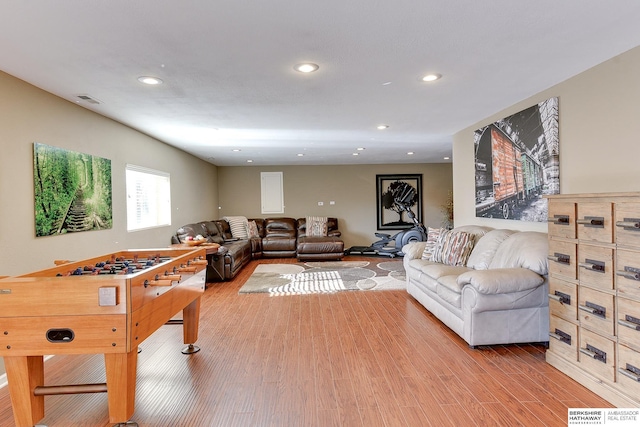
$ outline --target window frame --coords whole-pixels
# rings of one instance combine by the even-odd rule
[[[131,164],[127,164],[125,170],[125,179],[127,232],[133,232],[168,226],[171,226],[171,192],[170,173]],[[156,197],[149,197],[142,203],[146,203],[148,211],[144,218],[140,218],[140,206],[142,202],[137,196],[144,195],[149,196],[149,194]],[[131,205],[132,198],[135,199],[135,205]],[[146,186],[146,188],[139,188],[138,185]],[[139,178],[135,180],[134,174]]]

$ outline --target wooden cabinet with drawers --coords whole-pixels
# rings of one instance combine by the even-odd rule
[[[640,193],[603,193],[547,196],[549,204],[549,269],[550,345],[545,357],[548,362],[618,407],[640,407]]]

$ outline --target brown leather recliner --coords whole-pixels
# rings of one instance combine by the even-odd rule
[[[281,217],[279,218],[266,218],[264,221],[264,236],[262,239],[262,251],[263,257],[295,257],[297,246],[297,222],[295,218]]]
[[[306,218],[300,218],[297,220],[298,226],[298,240],[296,252],[298,260],[302,261],[323,260],[339,260],[343,258],[344,254],[344,242],[340,239],[341,233],[338,229],[338,222],[337,218],[328,217],[327,220],[327,236],[306,236]]]

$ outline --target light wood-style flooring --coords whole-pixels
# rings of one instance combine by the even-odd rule
[[[182,330],[181,326],[165,325],[141,344],[138,366],[136,409],[132,418],[140,427],[281,426],[367,426],[567,426],[567,407],[612,407],[607,402],[547,364],[544,359],[545,347],[536,345],[495,346],[472,349],[403,291],[356,291],[319,295],[270,297],[265,294],[238,294],[238,290],[259,262],[278,263],[296,261],[278,259],[254,261],[232,281],[214,284],[203,295],[198,345],[203,349],[194,355],[182,355]],[[45,397],[45,418],[39,423],[50,427],[109,426],[106,393]],[[45,363],[45,381],[46,385],[104,382],[103,355],[57,356]],[[0,390],[0,427],[14,425],[7,387]],[[368,258],[373,262],[386,261],[379,258]]]

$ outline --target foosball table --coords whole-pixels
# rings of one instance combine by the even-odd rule
[[[52,268],[20,276],[0,279],[0,354],[4,359],[16,426],[33,426],[44,417],[44,395],[105,392],[108,396],[109,418],[111,423],[126,423],[134,413],[138,345],[164,324],[177,321],[173,319],[182,309],[183,336],[186,346],[182,353],[189,354],[199,350],[194,344],[198,336],[200,298],[205,289],[206,250],[201,248],[127,250],[81,261],[67,262]],[[104,353],[106,384],[44,385],[44,355],[79,354],[93,354]]]

